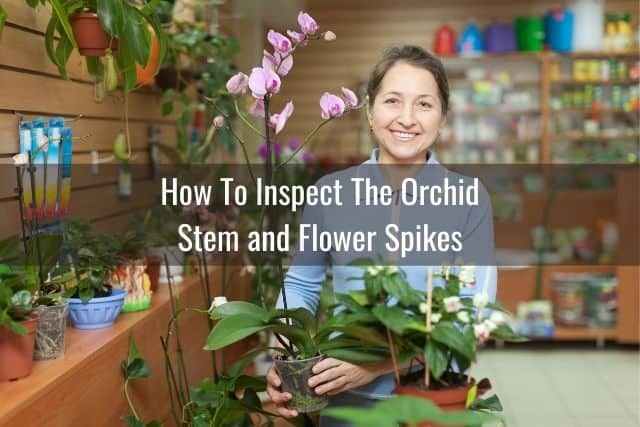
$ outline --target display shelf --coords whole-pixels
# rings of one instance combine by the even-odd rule
[[[605,141],[615,139],[621,140],[640,139],[640,133],[630,134],[611,135],[605,134],[589,134],[577,132],[566,132],[562,133],[553,134],[552,133],[550,137],[554,140],[563,140],[578,141],[582,140]]]
[[[504,85],[507,87],[517,87],[536,86],[540,84],[540,79],[523,79],[521,80],[516,80],[510,81]],[[485,81],[484,79],[472,80],[465,78],[454,78],[448,80],[449,84],[453,86],[466,85],[471,85],[479,81]]]
[[[497,53],[486,53],[470,55],[459,55],[455,54],[451,55],[442,55],[438,56],[443,60],[475,60],[479,61],[488,60],[510,60],[533,59],[539,59],[544,52],[527,52],[515,51],[517,52]]]
[[[598,108],[588,107],[563,107],[559,108],[552,108],[551,111],[552,113],[565,112],[573,112],[596,113],[632,113],[639,114],[640,110],[627,110],[622,108],[616,107],[602,107]]]
[[[628,78],[622,79],[596,80],[583,80],[569,79],[551,80],[551,85],[569,85],[573,86],[584,85],[618,85],[635,84],[639,84],[640,80]]]
[[[637,46],[627,51],[584,51],[565,53],[556,53],[558,52],[549,53],[552,57],[557,58],[606,58],[604,59],[615,57],[637,58],[640,57],[640,53]]]
[[[482,107],[463,109],[452,109],[451,114],[458,115],[471,115],[494,114],[514,115],[523,114],[536,114],[541,112],[541,108],[512,109],[514,108],[507,106],[494,106],[490,107]]]
[[[602,340],[615,340],[617,337],[617,330],[614,328],[607,329],[583,327],[579,326],[555,326],[553,340],[570,341],[579,341]]]

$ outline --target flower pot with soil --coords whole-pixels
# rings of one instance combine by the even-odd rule
[[[104,56],[107,49],[111,49],[111,53],[115,53],[118,49],[119,44],[118,39],[109,36],[102,26],[97,13],[89,12],[79,12],[71,15],[70,20],[72,27],[74,37],[78,46],[79,53],[83,56],[96,57]]]
[[[6,325],[0,325],[0,381],[10,381],[19,379],[30,375],[32,369],[35,337],[38,321],[37,316],[32,316],[27,319],[19,322],[19,324],[24,334],[20,334]]]
[[[67,300],[62,300],[51,306],[42,305],[34,308],[34,313],[38,315],[38,327],[36,332],[35,343],[34,360],[49,360],[59,358],[64,354],[65,346],[67,319],[69,304]]]
[[[275,358],[275,367],[282,381],[282,391],[290,393],[293,397],[287,404],[288,408],[295,410],[301,413],[305,413],[319,411],[328,405],[328,396],[324,395],[320,396],[315,393],[313,389],[308,385],[308,381],[313,375],[311,370],[313,366],[324,358],[324,354],[314,357],[301,360],[286,360]]]

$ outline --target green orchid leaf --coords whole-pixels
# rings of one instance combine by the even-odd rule
[[[335,297],[336,301],[345,306],[349,310],[355,313],[361,313],[369,311],[361,305],[353,296],[353,293],[350,294],[336,294]],[[366,295],[363,293],[359,294],[366,299]],[[365,301],[362,298],[361,301]]]
[[[529,341],[527,338],[520,335],[513,331],[513,329],[507,324],[499,324],[495,330],[491,332],[491,337],[500,340],[510,342],[525,342]]]
[[[286,318],[288,317],[297,321],[301,327],[308,331],[312,334],[314,334],[316,329],[316,320],[314,315],[308,310],[304,308],[297,308],[297,309],[285,311],[286,310],[276,309],[269,313],[269,320],[272,320]]]
[[[2,38],[2,34],[8,15],[5,9],[0,4],[0,39]]]
[[[265,309],[258,305],[243,301],[231,301],[215,308],[211,313],[211,317],[214,321],[222,318],[236,315],[244,315],[253,317],[263,322],[268,322],[269,318],[269,314]]]
[[[218,350],[243,339],[259,331],[267,329],[270,325],[263,322],[255,317],[240,315],[236,315],[223,318],[213,328],[207,338],[204,350]]]
[[[386,292],[400,301],[402,305],[408,306],[409,305],[416,305],[421,303],[423,299],[422,294],[412,288],[406,280],[398,273],[387,278],[383,279],[383,287]]]

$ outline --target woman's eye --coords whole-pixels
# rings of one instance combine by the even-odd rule
[[[431,107],[430,103],[426,102],[422,101],[424,102],[420,102],[419,105],[420,107],[425,109],[430,108],[431,108]]]
[[[390,104],[396,104],[398,102],[397,99],[392,98],[385,100],[385,103]]]

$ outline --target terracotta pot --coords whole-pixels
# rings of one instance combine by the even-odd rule
[[[438,406],[441,410],[446,412],[453,411],[462,411],[466,409],[466,400],[469,391],[476,381],[472,379],[471,383],[463,386],[453,388],[436,390],[427,390],[418,388],[411,386],[397,386],[394,392],[398,395],[412,396],[419,397],[432,402]],[[484,379],[478,383],[478,391],[477,395],[480,396],[491,388],[490,380]],[[418,423],[418,427],[441,427],[441,425],[428,422]],[[450,425],[447,427],[456,427]]]
[[[27,329],[27,334],[23,336],[15,334],[7,326],[0,326],[0,381],[10,381],[29,376],[32,369],[35,338],[35,333],[38,326],[38,319],[36,315],[20,323]]]
[[[160,270],[162,260],[160,257],[152,255],[147,255],[146,257],[147,269],[147,273],[149,277],[151,284],[151,290],[155,293],[158,289]]]
[[[118,40],[113,38],[106,33],[100,23],[97,13],[87,12],[80,12],[71,15],[70,18],[74,36],[79,49],[79,53],[84,56],[97,57],[104,56],[106,48],[110,48],[114,54],[118,48]]]
[[[160,52],[159,44],[156,36],[152,32],[151,38],[150,51],[147,63],[144,67],[136,63],[137,84],[143,86],[148,86],[154,84],[154,78],[158,71]]]

